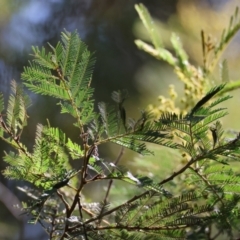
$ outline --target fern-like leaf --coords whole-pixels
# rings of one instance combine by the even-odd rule
[[[223,89],[225,85],[220,85],[212,89],[197,103],[191,111],[189,115],[189,116],[193,116],[195,112],[196,112],[207,102],[215,95]]]
[[[136,9],[144,25],[148,32],[153,43],[155,48],[157,49],[161,47],[162,45],[162,44],[159,37],[153,21],[148,11],[144,5],[142,4],[138,4],[140,5],[135,5],[135,9]]]

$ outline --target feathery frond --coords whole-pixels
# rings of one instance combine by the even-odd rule
[[[58,43],[56,47],[50,46],[52,51],[47,54],[44,48],[40,49],[36,47],[33,48],[34,54],[33,53],[34,59],[32,64],[31,62],[29,67],[25,67],[22,76],[25,85],[34,92],[39,94],[52,96],[61,100],[60,106],[62,107],[62,112],[71,114],[75,118],[77,119],[77,126],[83,126],[83,124],[88,123],[93,119],[93,102],[92,100],[93,90],[90,86],[93,67],[95,61],[87,47],[80,39],[77,32],[71,33],[66,31],[62,33],[62,43]]]
[[[29,101],[21,86],[12,83],[12,91],[5,111],[3,98],[0,94],[0,138],[9,144],[15,150],[5,153],[4,161],[9,165],[2,174],[10,179],[25,181],[34,186],[35,190],[21,188],[33,201],[23,205],[24,213],[32,216],[31,223],[40,223],[49,235],[50,239],[116,239],[122,240],[129,239],[203,239],[213,228],[219,233],[223,232],[232,238],[235,229],[239,227],[240,176],[237,164],[240,158],[240,134],[236,132],[230,133],[224,132],[220,119],[227,114],[226,109],[218,106],[231,96],[215,97],[224,91],[225,84],[214,87],[204,95],[204,78],[207,73],[207,64],[203,72],[189,63],[188,57],[177,35],[173,34],[171,40],[175,56],[163,47],[151,17],[146,8],[141,3],[136,8],[148,32],[153,46],[137,41],[138,45],[154,56],[163,59],[173,66],[178,76],[185,83],[185,91],[195,91],[197,95],[184,111],[162,111],[160,116],[156,117],[148,111],[142,111],[138,119],[129,118],[125,108],[127,91],[115,91],[112,95],[115,104],[98,103],[98,110],[94,108],[93,90],[90,85],[94,62],[94,58],[76,32],[72,33],[64,31],[60,42],[54,47],[49,44],[50,51],[33,47],[33,60],[24,70],[22,77],[26,86],[35,93],[51,96],[58,99],[61,112],[70,114],[75,120],[74,125],[79,131],[79,139],[74,141],[57,127],[38,125],[33,146],[30,150],[22,143],[20,138],[24,127],[27,123],[27,114],[26,109],[29,105]],[[119,162],[123,154],[123,147],[143,155],[153,154],[150,143],[174,149],[182,154],[182,158],[166,176],[162,167],[162,158],[151,166],[159,168],[159,174],[154,175],[156,171],[140,175],[138,171],[143,170],[122,166]],[[102,153],[98,151],[98,146],[106,143],[115,143],[122,147],[116,160],[102,158]],[[96,201],[87,202],[84,196],[87,186],[99,181]],[[214,49],[216,56],[236,30],[237,11],[228,31],[219,47]],[[112,185],[122,197],[113,202]],[[227,66],[223,62],[222,79],[228,80]],[[135,190],[126,192],[122,185],[127,183]],[[115,184],[122,184],[119,189]],[[145,161],[142,166],[148,166]]]

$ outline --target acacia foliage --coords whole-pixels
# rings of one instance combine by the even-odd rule
[[[138,120],[127,118],[124,104],[126,92],[117,91],[112,94],[114,104],[99,103],[97,112],[94,107],[93,89],[90,84],[95,59],[77,33],[64,31],[61,36],[61,41],[54,47],[50,45],[51,51],[47,52],[44,48],[33,47],[33,59],[22,73],[23,84],[34,93],[50,96],[59,99],[60,112],[74,118],[73,128],[79,130],[80,142],[73,142],[59,127],[52,127],[49,122],[45,125],[38,124],[33,149],[28,149],[21,141],[21,135],[27,123],[27,108],[30,102],[22,87],[12,83],[12,90],[5,111],[3,97],[0,98],[1,114],[0,138],[12,146],[13,150],[7,153],[4,159],[9,165],[4,171],[5,177],[31,183],[35,188],[18,188],[31,197],[30,203],[23,203],[23,211],[32,217],[29,222],[34,223],[39,222],[51,239],[211,239],[208,230],[213,228],[217,231],[233,237],[234,231],[239,229],[239,202],[240,198],[239,175],[233,163],[239,161],[240,134],[236,133],[231,139],[227,138],[220,121],[227,113],[226,109],[218,106],[231,97],[227,96],[215,98],[224,88],[224,84],[213,87],[185,115],[165,111],[157,120],[150,112],[142,111]],[[119,165],[120,156],[115,162],[106,161],[98,153],[98,146],[108,142],[114,143],[143,155],[152,154],[147,143],[155,144],[180,151],[187,157],[187,161],[178,169],[174,169],[171,175],[158,181],[146,176],[136,176],[124,166]],[[135,186],[139,193],[120,203],[110,202],[109,194],[115,181],[126,182],[126,189],[130,184]],[[89,185],[99,181],[107,183],[105,197],[99,202],[89,202],[85,201],[83,192]],[[177,179],[182,188],[177,192],[173,191],[169,184]],[[71,164],[72,160],[78,161],[80,167],[74,168]]]

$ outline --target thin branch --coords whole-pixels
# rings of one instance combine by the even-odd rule
[[[97,231],[106,230],[115,229],[119,229],[123,230],[124,229],[128,231],[140,231],[138,232],[151,231],[168,230],[175,230],[180,229],[184,229],[189,226],[188,225],[174,226],[166,226],[150,227],[132,226],[116,225],[118,226],[114,225],[116,226],[111,226],[95,227],[94,230],[99,230]]]
[[[113,182],[113,180],[112,178],[109,182],[105,196],[103,201],[103,205],[99,214],[99,216],[101,216],[104,210],[104,207],[107,205],[108,199],[110,192]],[[118,164],[124,153],[124,147],[121,147],[121,149],[117,158],[114,163],[115,165],[119,165]],[[98,223],[100,226],[101,222],[101,218],[100,217]],[[113,168],[112,174],[115,170]]]
[[[200,154],[194,158],[192,158],[189,162],[176,172],[175,171],[172,175],[158,183],[160,185],[162,185],[172,180],[179,175],[186,171],[192,164],[205,158],[207,158],[207,155],[217,152],[220,148],[219,146],[218,148],[213,149],[205,155]],[[99,218],[110,214],[116,211],[125,205],[127,205],[137,200],[138,199],[147,195],[152,191],[148,190],[139,195],[135,196],[129,200],[122,204],[102,214],[102,216],[97,216],[94,218],[90,219],[85,222],[85,224],[98,220]],[[236,139],[235,139],[228,143],[222,146],[221,147],[224,150],[226,150],[226,147],[232,144],[235,144],[237,140],[238,141],[240,136],[237,136]]]
[[[91,222],[93,222],[99,219],[104,216],[108,215],[116,211],[121,208],[125,205],[127,205],[137,200],[138,199],[147,195],[152,191],[148,190],[139,195],[135,196],[129,200],[122,204],[108,211],[107,211],[100,216],[97,216],[93,218],[86,221],[85,224],[87,224]],[[195,162],[200,160],[204,157],[200,156],[202,157],[192,159],[183,167],[178,171],[173,173],[171,176],[165,179],[158,184],[161,185],[172,180],[177,176],[184,172],[187,169]]]
[[[57,190],[57,194],[60,198],[65,206],[67,214],[69,212],[70,208],[69,204],[67,202],[64,198],[64,196],[58,191]]]
[[[218,194],[217,192],[212,185],[208,180],[209,179],[207,179],[199,173],[199,171],[190,166],[189,168],[197,174],[203,181],[213,192],[216,196],[217,198],[222,204],[224,207],[224,203],[222,199]]]
[[[82,207],[82,210],[91,217],[93,217],[97,214],[92,213],[89,209]],[[107,221],[103,219],[102,220],[105,224],[109,225],[111,224]]]
[[[72,204],[68,213],[67,217],[70,217],[71,214],[74,210],[78,202],[80,193],[81,192],[83,188],[86,183],[87,167],[89,160],[94,150],[95,146],[94,144],[90,149],[87,156],[86,155],[86,159],[84,159],[84,162],[82,168],[81,180],[80,185],[76,193]]]
[[[82,208],[81,201],[80,203],[80,198],[78,198],[78,201],[77,201],[79,209],[79,214],[81,219],[83,219]],[[83,228],[85,239],[86,240],[88,240],[87,233],[85,228],[85,224],[83,224]]]

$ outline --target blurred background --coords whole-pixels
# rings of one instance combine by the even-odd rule
[[[183,88],[182,83],[178,81],[173,71],[166,63],[156,60],[147,54],[137,49],[134,43],[135,38],[146,39],[146,33],[134,8],[134,4],[141,2],[148,8],[159,29],[159,33],[165,45],[168,46],[171,32],[176,32],[181,38],[192,63],[202,66],[202,60],[200,32],[202,28],[214,38],[219,38],[223,29],[228,26],[229,20],[235,9],[240,4],[239,0],[170,0],[166,1],[148,0],[139,1],[129,0],[103,0],[99,1],[89,0],[50,0],[46,1],[32,0],[0,0],[0,90],[6,98],[10,91],[10,83],[12,78],[21,83],[20,74],[31,58],[31,46],[46,46],[47,42],[54,46],[59,40],[61,32],[65,29],[69,31],[77,30],[82,40],[88,45],[90,50],[94,52],[97,59],[92,83],[95,90],[96,101],[111,101],[111,91],[125,89],[130,93],[126,105],[127,112],[132,112],[128,116],[137,118],[140,114],[140,110],[151,104],[157,104],[158,95],[166,95],[169,84],[174,84],[180,93]],[[40,225],[32,225],[26,224],[28,218],[20,215],[20,211],[13,205],[20,205],[22,201],[26,201],[25,195],[17,190],[15,186],[20,186],[24,183],[5,179],[0,172],[0,240],[10,240],[47,239],[47,235],[43,231]],[[29,93],[32,100],[32,105],[29,109],[29,124],[24,133],[22,140],[30,148],[33,142],[37,123],[45,124],[47,117],[53,126],[58,126],[74,139],[79,139],[78,133],[73,129],[71,121],[66,117],[59,114],[59,110],[56,106],[56,100]],[[231,80],[240,80],[239,68],[240,64],[240,34],[238,34],[227,49],[223,57],[228,59],[229,72]],[[235,91],[234,99],[229,102],[230,117],[226,118],[225,126],[239,129],[239,114],[236,110],[240,102],[239,91]],[[100,149],[101,157],[112,160],[118,153],[119,149],[108,145]],[[6,166],[2,159],[4,152],[11,149],[0,141],[0,170],[3,170]],[[147,170],[152,174],[160,169],[158,168],[151,169],[149,163]],[[168,169],[161,169],[167,172],[174,163],[169,157]],[[130,153],[126,152],[123,158],[125,162],[129,159]],[[218,81],[218,68],[213,79]],[[141,157],[130,155],[137,159]],[[135,164],[129,164],[130,168]]]

